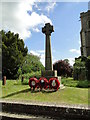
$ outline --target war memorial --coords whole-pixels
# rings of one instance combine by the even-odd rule
[[[0,100],[0,104],[2,104],[2,112],[0,109],[0,111],[2,114],[0,112],[0,117],[2,117],[2,120],[89,120],[90,118],[90,110],[89,106],[77,105],[68,105],[70,104],[58,105],[56,102],[55,104],[51,103],[51,104],[47,102],[48,103],[32,102],[30,101],[29,103],[25,101],[18,101]],[[45,35],[45,70],[43,71],[41,71],[41,77],[39,81],[41,82],[39,85],[44,88],[46,89],[48,85],[48,82],[52,81],[51,82],[51,84],[49,82],[50,87],[58,90],[60,86],[57,86],[55,82],[55,80],[58,84],[57,79],[60,83],[61,81],[59,80],[61,80],[59,76],[57,76],[57,71],[54,71],[52,65],[52,60],[51,43],[51,33],[54,32],[54,27],[50,23],[46,23],[44,27],[42,29],[42,33],[46,34]],[[85,13],[81,13],[80,15],[82,27],[80,34],[81,36],[81,55],[86,57],[90,56],[90,10],[89,10]],[[37,78],[35,77],[29,79],[29,86],[32,87],[34,86],[34,88],[37,87],[38,83],[37,82]],[[33,94],[38,94],[34,90],[32,95],[33,97]],[[19,91],[17,94],[18,94],[21,92]],[[42,91],[42,93],[44,92],[46,91]],[[45,84],[42,83],[44,82]],[[49,93],[48,96],[50,93],[49,91]],[[9,94],[8,97],[10,96]],[[60,85],[59,83],[58,85]],[[25,92],[24,90],[23,92]],[[47,91],[46,93],[48,93]],[[78,96],[78,93],[77,94]]]

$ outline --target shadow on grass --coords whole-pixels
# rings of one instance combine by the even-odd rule
[[[34,93],[40,92],[40,90],[39,89],[35,90],[31,90],[31,88],[30,88],[23,90],[12,93],[2,97],[3,98],[7,98],[18,94],[23,93],[29,92]]]
[[[22,85],[30,85],[27,83],[22,83]]]
[[[35,90],[31,90],[31,93],[35,93],[39,92],[46,93],[52,93],[58,91],[56,90],[42,90],[39,89]]]
[[[45,93],[52,93],[58,91],[56,90],[43,90],[40,92]]]
[[[4,98],[5,98],[13,96],[21,93],[25,93],[30,91],[30,88],[23,90],[12,93],[8,95],[1,97]]]
[[[30,88],[23,90],[12,93],[2,97],[3,98],[7,98],[21,93],[28,93],[26,92],[36,93],[40,92],[45,93],[50,93],[58,91],[56,90],[41,90],[39,89],[35,90],[31,90],[31,88]]]

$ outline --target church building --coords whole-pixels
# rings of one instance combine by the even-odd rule
[[[80,34],[81,40],[81,56],[87,57],[90,56],[90,10],[86,11],[88,12],[84,12],[80,13],[81,23],[81,30]]]

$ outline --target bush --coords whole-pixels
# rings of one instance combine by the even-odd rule
[[[23,74],[21,75],[23,76],[27,79],[34,77],[38,78],[36,79],[40,78],[41,74],[41,71],[36,71],[38,72],[34,72]]]
[[[81,80],[83,81],[79,80],[73,80],[73,78],[64,78],[61,80],[62,84],[66,85],[64,86],[72,87],[85,88],[89,88],[90,86],[90,81],[86,80]]]
[[[90,56],[86,57],[85,57],[79,56],[81,57],[75,58],[75,63],[73,67],[74,68],[73,75],[74,79],[81,80],[85,79],[90,80]]]
[[[82,81],[79,81],[77,87],[82,88],[89,88],[90,86],[90,82],[86,80]]]
[[[41,71],[37,71],[37,72],[28,73],[26,74],[22,74],[23,77],[24,75],[24,80],[23,84],[28,84],[29,80],[29,78],[36,77],[38,80],[41,76]]]

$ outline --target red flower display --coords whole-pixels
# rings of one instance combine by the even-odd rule
[[[45,90],[48,86],[48,81],[45,77],[41,77],[39,80],[39,85],[40,89],[44,88]]]
[[[29,86],[32,88],[37,88],[38,84],[38,82],[37,78],[33,78],[35,77],[29,79]]]
[[[50,89],[54,89],[58,90],[59,89],[60,83],[58,79],[56,78],[50,78],[49,81],[49,87]]]

